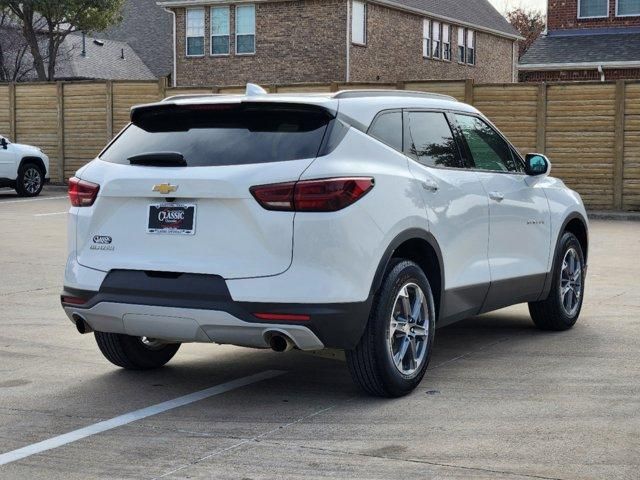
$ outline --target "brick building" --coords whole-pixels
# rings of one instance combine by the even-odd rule
[[[571,81],[631,79],[640,79],[640,0],[549,0],[547,32],[537,40],[521,59],[519,65],[519,77],[521,81]]]
[[[518,34],[487,0],[467,0],[461,3],[450,0],[256,0],[162,0],[157,4],[174,12],[175,29],[174,79],[177,86],[236,85],[252,82],[264,84],[322,82],[392,82],[417,79],[455,79],[470,78],[478,82],[514,82],[517,78],[516,62]]]

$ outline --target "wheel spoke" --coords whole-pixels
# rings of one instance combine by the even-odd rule
[[[409,338],[410,337],[406,336],[402,339],[400,348],[398,352],[394,357],[394,360],[397,367],[402,370],[403,368],[403,362],[409,348],[410,342]]]
[[[424,295],[421,289],[417,289],[416,292],[413,305],[411,312],[411,316],[414,323],[418,323],[421,317],[423,303],[424,301]]]
[[[402,290],[401,293],[401,298],[402,302],[401,306],[402,312],[407,320],[410,321],[411,311],[411,309],[408,289],[406,285]]]
[[[423,325],[415,325],[412,330],[413,333],[415,337],[426,337],[428,332],[427,327]]]

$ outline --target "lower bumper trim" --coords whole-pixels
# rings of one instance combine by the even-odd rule
[[[228,312],[212,310],[203,310],[103,302],[88,309],[79,308],[72,305],[65,305],[64,309],[68,317],[75,323],[75,316],[80,317],[95,331],[124,334],[134,336],[144,336],[168,341],[186,343],[194,342],[228,344],[257,348],[269,348],[268,340],[272,334],[277,332],[290,338],[300,350],[319,350],[326,347],[307,326],[297,325],[249,323],[235,317]]]

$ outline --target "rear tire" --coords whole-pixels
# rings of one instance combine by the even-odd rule
[[[425,374],[431,355],[435,329],[435,304],[428,279],[419,266],[413,262],[398,259],[390,268],[376,297],[365,332],[356,348],[346,352],[347,365],[354,381],[368,394],[381,397],[400,397],[408,394],[416,388]]]
[[[559,331],[567,330],[573,327],[579,318],[584,297],[584,290],[586,274],[584,256],[581,245],[576,236],[567,231],[561,238],[554,265],[555,266],[550,294],[546,300],[528,303],[531,317],[536,326],[542,330]]]
[[[40,194],[44,186],[44,173],[39,166],[33,163],[26,163],[21,165],[18,171],[18,175],[16,181],[16,185],[15,189],[19,196],[24,197],[35,197]]]
[[[147,337],[136,337],[112,333],[95,332],[94,334],[97,344],[105,358],[115,365],[126,369],[135,370],[145,370],[158,368],[163,366],[172,359],[180,347],[180,343],[170,344],[163,344],[150,340],[145,340]]]

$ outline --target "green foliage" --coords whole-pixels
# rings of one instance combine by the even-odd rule
[[[81,31],[101,31],[121,20],[121,9],[125,0],[32,0],[28,2],[18,2],[23,4],[28,3],[33,3],[33,10],[45,18],[48,24],[58,25],[66,30],[70,28]]]

